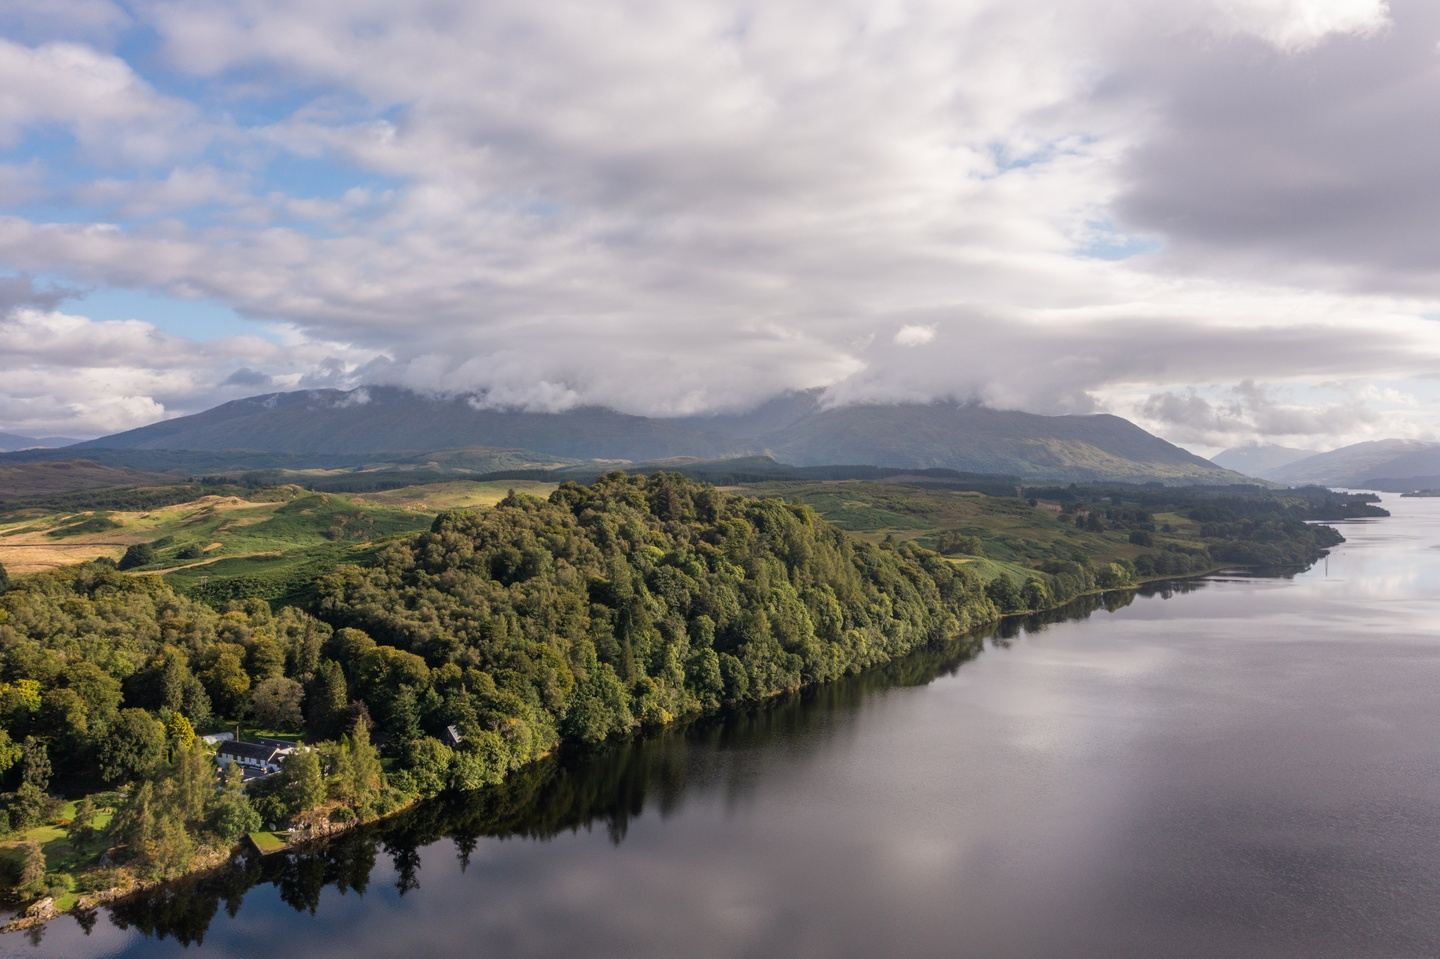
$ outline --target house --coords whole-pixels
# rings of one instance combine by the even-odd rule
[[[279,740],[266,740],[262,742],[239,741],[234,739],[220,743],[216,753],[216,762],[223,769],[233,764],[240,766],[247,779],[259,778],[279,772],[285,758],[294,751],[294,744]]]
[[[464,740],[464,738],[455,725],[448,725],[445,730],[441,740],[445,745],[453,748],[458,747]]]

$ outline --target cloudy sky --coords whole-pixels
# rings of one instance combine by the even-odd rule
[[[835,402],[953,397],[1042,412],[1112,410],[1200,452],[1254,439],[1315,448],[1380,436],[1436,437],[1440,420],[1440,4],[1426,0],[547,0],[0,0],[0,430],[93,436],[274,389],[385,383],[484,395],[490,403],[552,409],[592,402],[653,414],[741,407],[782,389],[826,386]]]

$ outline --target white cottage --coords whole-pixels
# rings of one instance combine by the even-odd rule
[[[216,761],[222,768],[234,764],[241,766],[249,778],[269,775],[280,771],[284,758],[294,751],[294,744],[282,744],[277,741],[256,742],[232,741],[221,742],[216,753]]]

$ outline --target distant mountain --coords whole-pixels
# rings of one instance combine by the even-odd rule
[[[1371,487],[1395,491],[1407,491],[1440,477],[1440,444],[1409,440],[1390,439],[1364,442],[1297,460],[1273,471],[1269,478],[1294,485],[1309,483],[1330,486],[1358,488]]]
[[[711,435],[683,420],[635,416],[597,407],[585,407],[558,414],[480,408],[467,397],[433,397],[391,387],[367,387],[350,391],[322,390],[269,394],[233,401],[201,413],[165,421],[80,444],[80,448],[117,448],[163,450],[238,450],[299,454],[413,455],[430,451],[487,448],[530,450],[561,458],[588,459],[649,460],[684,455],[714,458],[746,450],[745,443],[726,436]]]
[[[668,418],[636,416],[594,406],[553,413],[487,409],[466,397],[431,397],[392,387],[368,387],[350,391],[321,390],[271,394],[234,401],[207,411],[80,444],[77,449],[247,451],[318,456],[413,457],[426,451],[505,448],[565,459],[649,462],[684,456],[708,460],[763,454],[794,465],[851,464],[1013,474],[1029,480],[1067,481],[1107,480],[1229,483],[1241,478],[1111,415],[1046,416],[947,402],[825,408],[818,391],[784,394],[746,413]]]
[[[33,437],[5,432],[0,432],[0,452],[4,452],[31,449],[42,449],[57,448],[71,445],[80,441],[72,438],[58,437]]]
[[[1211,461],[1217,465],[1246,475],[1268,479],[1274,471],[1304,458],[1316,455],[1317,451],[1292,448],[1273,444],[1257,444],[1231,448],[1211,457]]]

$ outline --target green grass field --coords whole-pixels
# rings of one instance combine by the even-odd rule
[[[915,485],[856,481],[828,481],[820,482],[781,482],[747,485],[737,490],[750,495],[775,496],[810,506],[823,517],[860,538],[876,543],[888,538],[937,548],[942,533],[975,538],[980,548],[974,553],[953,554],[952,559],[966,563],[987,580],[1003,574],[1023,581],[1031,569],[1048,560],[1060,559],[1098,563],[1133,559],[1148,549],[1131,544],[1125,531],[1092,532],[1058,516],[1058,505],[1040,502],[1035,507],[1020,499]],[[1192,537],[1194,523],[1173,514],[1160,514],[1155,520],[1172,525],[1173,533],[1156,535],[1157,543],[1199,544]]]
[[[261,855],[266,855],[284,850],[288,844],[284,834],[268,831],[258,831],[247,834],[249,839]]]
[[[70,800],[63,804],[56,818],[51,822],[7,835],[0,847],[0,869],[11,875],[18,873],[21,854],[20,844],[32,842],[40,846],[46,862],[46,872],[55,874],[65,883],[67,891],[56,898],[56,909],[63,912],[73,907],[80,891],[74,876],[84,868],[91,867],[104,850],[106,844],[101,834],[113,816],[113,794],[101,793],[94,797],[99,808],[96,816],[94,838],[75,845],[66,835],[66,826],[74,815],[76,803]]]
[[[303,602],[319,577],[339,564],[366,561],[385,541],[423,531],[442,510],[490,508],[512,488],[544,497],[556,487],[548,483],[455,481],[363,494],[316,493],[297,486],[262,488],[246,495],[204,496],[188,502],[149,510],[65,512],[20,511],[0,520],[0,563],[14,573],[38,572],[103,557],[119,560],[129,545],[149,543],[156,553],[153,561],[132,571],[162,574],[173,587],[212,602],[255,597],[274,602]]]

